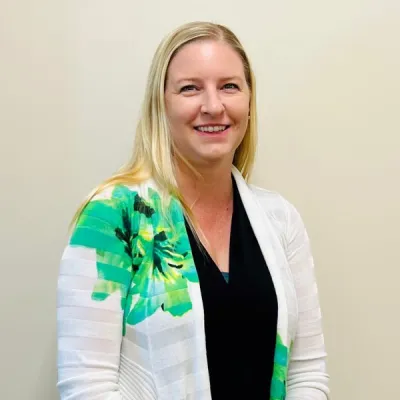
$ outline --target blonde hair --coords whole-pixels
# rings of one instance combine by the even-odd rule
[[[184,45],[197,40],[215,40],[222,41],[228,44],[238,53],[243,63],[245,76],[250,92],[250,115],[247,130],[241,143],[235,152],[233,164],[241,173],[245,180],[249,179],[255,158],[257,129],[255,78],[248,58],[240,41],[230,29],[222,25],[208,22],[190,22],[179,27],[167,35],[158,46],[152,61],[148,76],[146,89],[140,117],[137,125],[132,156],[129,162],[123,166],[113,175],[93,190],[75,213],[71,226],[75,223],[86,206],[96,195],[109,186],[138,184],[151,177],[160,188],[180,201],[186,213],[191,216],[190,209],[183,199],[178,187],[174,170],[173,145],[169,132],[169,127],[166,112],[164,92],[168,69],[171,60]],[[194,168],[180,155],[185,163],[195,172]]]

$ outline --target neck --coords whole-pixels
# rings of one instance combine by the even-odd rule
[[[186,203],[192,208],[206,207],[210,210],[223,207],[228,207],[233,197],[231,171],[232,167],[231,163],[201,167],[201,168],[196,167],[196,171],[200,174],[200,178],[196,176],[184,162],[177,162],[177,178],[178,186]]]

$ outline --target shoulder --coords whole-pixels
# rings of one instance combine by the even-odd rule
[[[97,188],[93,196],[90,196],[90,200],[89,203],[105,202],[110,201],[114,203],[118,203],[122,205],[131,203],[138,197],[144,199],[149,199],[153,193],[157,193],[158,191],[157,187],[151,179],[134,184],[119,183],[115,183],[101,186]]]
[[[264,210],[266,212],[270,215],[276,219],[282,221],[288,219],[293,213],[297,213],[297,210],[293,203],[291,202],[279,192],[270,190],[254,185],[249,184],[249,187],[255,197]]]
[[[115,183],[102,185],[93,190],[88,197],[79,213],[79,219],[75,222],[79,225],[85,222],[92,222],[96,219],[98,221],[102,220],[104,222],[115,223],[123,218],[135,216],[135,210],[142,214],[149,203],[154,203],[156,198],[159,194],[152,180],[147,180],[136,184]]]
[[[70,238],[70,244],[94,244],[101,239],[113,237],[113,232],[119,235],[125,228],[127,232],[134,223],[138,223],[142,215],[149,217],[154,213],[155,205],[159,196],[155,188],[152,181],[148,180],[137,184],[112,184],[100,186],[90,193],[87,200],[78,212],[72,226],[72,232]]]
[[[267,216],[278,230],[288,239],[293,230],[304,229],[301,215],[295,205],[288,199],[278,192],[266,189],[253,185],[249,185],[250,189]]]

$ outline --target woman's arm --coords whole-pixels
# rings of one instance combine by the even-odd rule
[[[287,256],[294,280],[298,304],[298,325],[289,363],[287,400],[327,400],[329,396],[329,377],[326,371],[326,355],[322,326],[321,312],[318,295],[318,290],[315,276],[313,259],[308,236],[301,217],[293,205],[288,204],[287,220]]]
[[[69,245],[65,248],[61,261],[58,283],[57,323],[58,331],[58,388],[61,400],[122,400],[119,383],[120,348],[122,339],[124,307],[132,276],[132,259],[129,253],[129,232],[127,232],[126,206],[121,199],[112,198],[91,200],[78,222],[70,239]]]

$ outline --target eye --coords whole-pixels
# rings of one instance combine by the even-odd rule
[[[181,94],[183,92],[191,92],[197,89],[195,85],[187,85],[183,87],[180,90]]]
[[[237,84],[233,83],[228,83],[223,86],[224,89],[233,90],[238,90],[239,88],[239,86]]]

